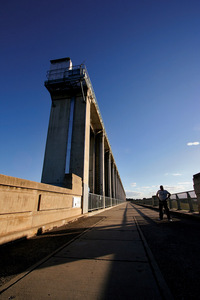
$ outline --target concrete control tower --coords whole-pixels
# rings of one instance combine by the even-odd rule
[[[73,66],[70,58],[50,60],[50,69],[47,73],[47,81],[45,81],[45,85],[51,96],[52,103],[49,124],[42,176],[41,182],[63,187],[66,187],[66,174],[73,173],[81,177],[83,182],[83,212],[88,212],[88,192],[110,197],[121,199],[125,200],[125,193],[118,172],[107,136],[105,130],[96,99],[88,73],[84,65]]]

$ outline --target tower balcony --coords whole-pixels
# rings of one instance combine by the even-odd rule
[[[81,85],[86,86],[87,84],[87,72],[86,68],[82,65],[78,65],[78,66],[57,69],[49,70],[47,73],[47,79],[45,82],[45,86],[51,94],[54,91],[60,91],[73,89],[82,87],[81,86]]]

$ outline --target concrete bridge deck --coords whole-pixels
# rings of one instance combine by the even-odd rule
[[[158,222],[158,213],[154,210],[129,203],[125,203],[116,207],[98,214],[98,222],[89,228],[58,251],[55,251],[52,255],[29,271],[19,275],[1,287],[0,299],[99,299],[173,299],[172,292],[175,299],[197,299],[198,287],[193,289],[194,281],[190,290],[185,290],[192,277],[183,276],[187,283],[183,286],[182,280],[174,267],[180,268],[181,262],[184,258],[183,250],[188,253],[188,260],[183,260],[182,264],[186,263],[186,270],[192,269],[197,258],[191,259],[192,254],[187,252],[190,246],[191,240],[187,241],[186,237],[190,235],[192,220],[185,220],[175,217],[174,222],[170,223],[166,221]],[[192,235],[194,255],[197,255],[196,243],[199,238]],[[188,248],[180,243],[184,237]],[[197,227],[199,231],[199,221],[195,220]],[[200,266],[196,262],[197,272]],[[177,229],[181,233],[177,237]],[[193,269],[194,279],[196,270]],[[180,253],[179,258],[176,253]],[[167,280],[167,285],[163,275]]]

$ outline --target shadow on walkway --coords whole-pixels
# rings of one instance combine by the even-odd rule
[[[98,215],[99,221],[94,228],[87,227],[88,229],[85,233],[71,243],[55,254],[31,273],[0,295],[0,299],[18,295],[19,299],[46,299],[51,297],[54,299],[140,299],[164,299],[161,294],[147,257],[144,245],[138,232],[134,219],[135,210],[129,203],[125,203],[108,211],[106,211]],[[43,241],[47,243],[52,239],[56,240],[64,235],[60,229],[42,236]],[[70,231],[72,235],[80,231],[78,227]],[[68,228],[66,233],[71,234]]]

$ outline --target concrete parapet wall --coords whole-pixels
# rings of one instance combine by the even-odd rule
[[[60,226],[76,218],[82,214],[82,208],[78,207],[74,207],[73,203],[74,197],[81,199],[82,195],[82,182],[81,178],[73,174],[66,174],[66,183],[70,188],[64,188],[55,186],[21,179],[4,175],[0,175],[0,244],[15,240],[24,237],[30,237],[34,235],[39,231],[44,231],[56,226]]]

